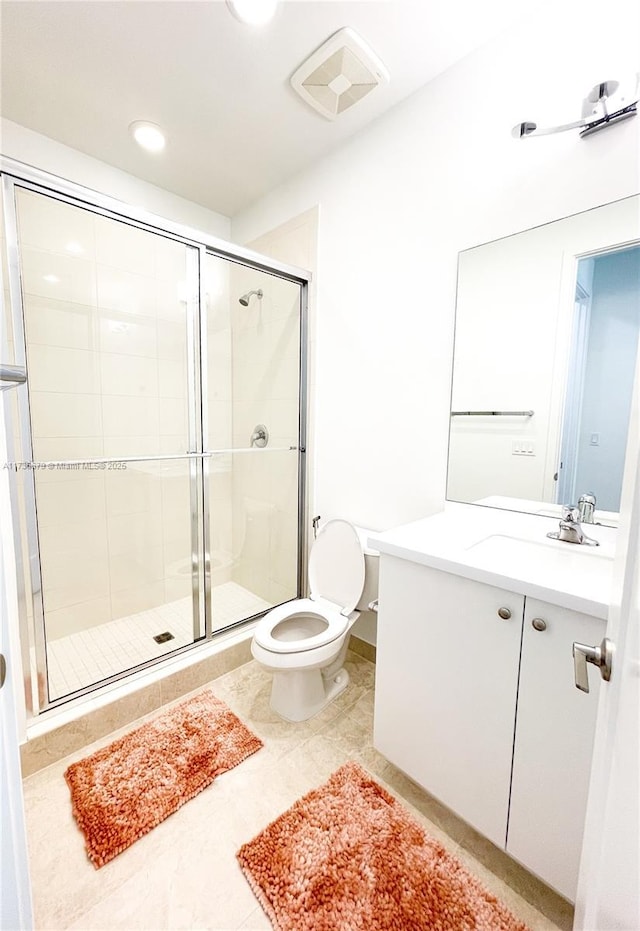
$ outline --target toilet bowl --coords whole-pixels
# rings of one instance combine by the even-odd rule
[[[378,554],[366,545],[366,531],[343,520],[330,520],[323,526],[312,546],[309,561],[310,597],[285,603],[269,611],[257,624],[251,647],[253,658],[273,675],[270,707],[283,718],[293,722],[306,720],[319,712],[345,689],[349,681],[349,674],[343,667],[351,629],[362,611],[377,597],[378,579]]]

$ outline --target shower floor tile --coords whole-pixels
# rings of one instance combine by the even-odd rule
[[[573,911],[563,900],[420,789],[373,748],[374,665],[350,652],[345,665],[350,675],[350,685],[330,706],[310,721],[293,724],[282,721],[269,708],[271,676],[252,661],[213,681],[209,686],[264,742],[263,748],[234,769],[218,777],[215,782],[102,869],[96,870],[86,856],[83,838],[72,816],[69,791],[62,775],[69,764],[104,746],[160,712],[155,712],[47,767],[23,781],[36,931],[71,929],[87,931],[126,929],[206,929],[210,931],[266,930],[271,927],[235,860],[235,852],[306,792],[324,782],[334,770],[351,758],[360,763],[407,807],[411,814],[534,931],[570,931]]]
[[[50,699],[54,700],[165,654],[193,642],[192,600],[189,596],[175,601],[49,641],[47,657]],[[272,607],[271,604],[234,582],[225,582],[212,589],[214,629],[221,629]],[[163,643],[156,643],[153,638],[164,631],[172,632],[174,638]]]

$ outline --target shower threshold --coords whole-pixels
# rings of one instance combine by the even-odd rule
[[[180,599],[49,641],[47,649],[50,700],[54,701],[146,662],[166,655],[193,642],[192,598],[185,597]],[[225,582],[215,587],[212,591],[214,629],[223,629],[274,606],[270,603],[235,582]],[[169,632],[174,636],[165,642],[158,643],[154,639],[160,632]]]

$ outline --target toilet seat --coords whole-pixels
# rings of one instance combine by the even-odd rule
[[[365,578],[365,560],[359,536],[354,527],[346,521],[337,519],[327,522],[320,531],[311,549],[308,573],[311,591],[310,598],[294,600],[271,610],[259,621],[254,634],[255,643],[269,652],[283,654],[308,652],[331,643],[344,635],[353,619],[352,613],[362,594]],[[317,624],[311,624],[309,635],[304,630],[304,617],[326,624],[325,628],[317,631]],[[276,637],[276,627],[291,620],[290,628],[282,638]],[[296,630],[296,619],[301,619]]]
[[[279,606],[273,609],[258,623],[254,635],[255,642],[264,649],[274,653],[297,653],[315,649],[330,643],[343,635],[348,627],[348,618],[340,613],[339,606],[318,599],[297,599]],[[274,629],[284,621],[291,620],[309,615],[314,616],[327,624],[324,630],[307,637],[289,640],[281,640],[274,636]]]

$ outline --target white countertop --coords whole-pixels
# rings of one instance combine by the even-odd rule
[[[583,524],[585,534],[599,541],[599,546],[576,545],[547,538],[547,532],[558,530],[558,519],[462,504],[447,503],[445,510],[439,514],[368,537],[369,544],[384,554],[404,559],[511,591],[517,592],[594,616],[606,619],[610,602],[611,580],[617,532],[615,528]]]

